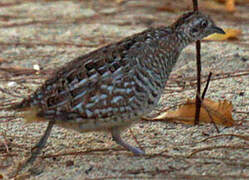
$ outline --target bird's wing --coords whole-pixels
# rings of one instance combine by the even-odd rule
[[[134,57],[130,56],[140,53],[136,52],[131,53],[131,51],[140,51],[136,48],[131,48],[137,45],[144,50],[143,45],[143,38],[137,38],[130,37],[115,44],[110,45],[97,50],[76,59],[64,66],[49,79],[45,83],[42,87],[37,90],[27,101],[29,101],[31,106],[35,107],[36,106],[41,107],[40,115],[46,113],[46,116],[55,116],[61,113],[78,113],[85,118],[103,118],[116,115],[130,111],[128,106],[132,100],[134,95],[133,89],[134,87],[134,82],[132,82],[132,75],[135,64],[134,63]]]

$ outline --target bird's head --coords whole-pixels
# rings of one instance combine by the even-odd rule
[[[213,20],[208,16],[200,12],[194,11],[196,12],[189,12],[183,15],[172,25],[173,29],[177,32],[183,33],[183,37],[184,35],[189,40],[192,42],[199,40],[201,40],[205,37],[209,35],[214,33],[225,34],[225,33],[221,28],[217,27]]]

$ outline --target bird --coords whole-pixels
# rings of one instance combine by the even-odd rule
[[[106,131],[110,132],[112,137],[115,142],[136,155],[142,155],[146,153],[142,150],[127,143],[121,138],[122,131],[138,121],[144,116],[152,111],[157,104],[162,94],[172,69],[176,63],[181,52],[188,45],[214,33],[226,34],[223,30],[215,24],[213,20],[207,15],[199,11],[192,11],[184,14],[177,19],[172,25],[150,28],[142,32],[132,35],[121,40],[102,47],[87,54],[81,56],[67,63],[56,71],[31,95],[12,107],[11,109],[21,112],[21,116],[28,122],[48,122],[47,129],[39,141],[33,149],[27,163],[32,163],[45,145],[54,125],[64,128],[74,130],[82,133],[92,131]]]

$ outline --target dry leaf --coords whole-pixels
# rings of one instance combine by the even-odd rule
[[[200,115],[200,123],[211,123],[213,120],[215,124],[226,126],[231,126],[235,123],[232,117],[232,104],[226,100],[217,102],[215,102],[209,99],[204,99],[202,105]],[[173,111],[169,111],[165,112],[158,116],[152,119],[156,120],[160,120],[164,119],[167,120],[174,122],[178,122],[186,124],[194,125],[195,113],[195,100],[188,100],[185,104],[180,106],[177,110]],[[212,116],[212,118],[209,117]]]
[[[6,60],[0,57],[0,63],[6,62]]]
[[[233,39],[239,38],[238,37],[240,34],[241,36],[241,30],[228,28],[224,28],[223,30],[227,33],[225,34],[216,34],[216,33],[209,36],[203,39],[206,40],[222,41],[224,40]]]
[[[224,9],[224,5],[221,4],[214,1],[203,1],[202,4],[199,4],[204,8],[205,6],[205,8],[218,11],[224,11],[225,7]]]
[[[216,11],[218,6],[219,8],[220,9],[224,10],[224,9],[229,12],[234,12],[236,10],[235,7],[235,0],[215,0],[218,1],[220,3],[221,3],[225,4],[225,8],[223,5],[221,9],[221,7],[221,6],[217,4],[218,5],[213,6],[215,7],[211,9],[216,9]],[[210,4],[213,3],[212,1]]]
[[[162,7],[158,7],[157,10],[160,11],[174,12],[178,12],[179,10],[173,7],[167,6],[160,6]]]
[[[235,0],[226,0],[226,10],[230,12],[234,12],[235,10]]]
[[[157,10],[160,11],[175,12],[179,12],[180,11],[179,8],[176,8],[173,3],[172,5],[172,2],[169,2],[167,3],[160,5],[162,6],[157,7]]]
[[[120,4],[124,2],[124,0],[115,0],[116,3]]]

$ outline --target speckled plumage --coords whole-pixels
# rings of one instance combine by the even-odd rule
[[[29,99],[31,107],[38,106],[42,110],[38,115],[47,119],[55,118],[59,125],[73,122],[75,124],[73,129],[80,131],[84,131],[100,129],[129,123],[140,118],[140,116],[151,111],[159,99],[170,72],[179,54],[181,49],[176,50],[177,40],[175,45],[171,47],[165,42],[171,40],[168,34],[172,33],[170,28],[163,28],[159,29],[153,29],[137,34],[122,41],[105,47],[84,56],[78,58],[59,70],[54,77],[50,79]],[[152,55],[157,53],[157,56]]]
[[[122,145],[136,154],[143,152],[125,143],[120,139],[119,134],[122,128],[128,126],[153,110],[160,98],[169,75],[182,49],[191,43],[215,32],[221,32],[222,30],[216,27],[212,20],[208,17],[198,12],[191,12],[184,15],[171,26],[167,27],[152,28],[113,44],[109,45],[77,58],[61,68],[41,87],[32,95],[23,101],[19,107],[25,108],[28,112],[36,109],[36,116],[46,121],[55,120],[55,124],[66,128],[70,128],[82,132],[96,130],[110,130],[116,142]]]

